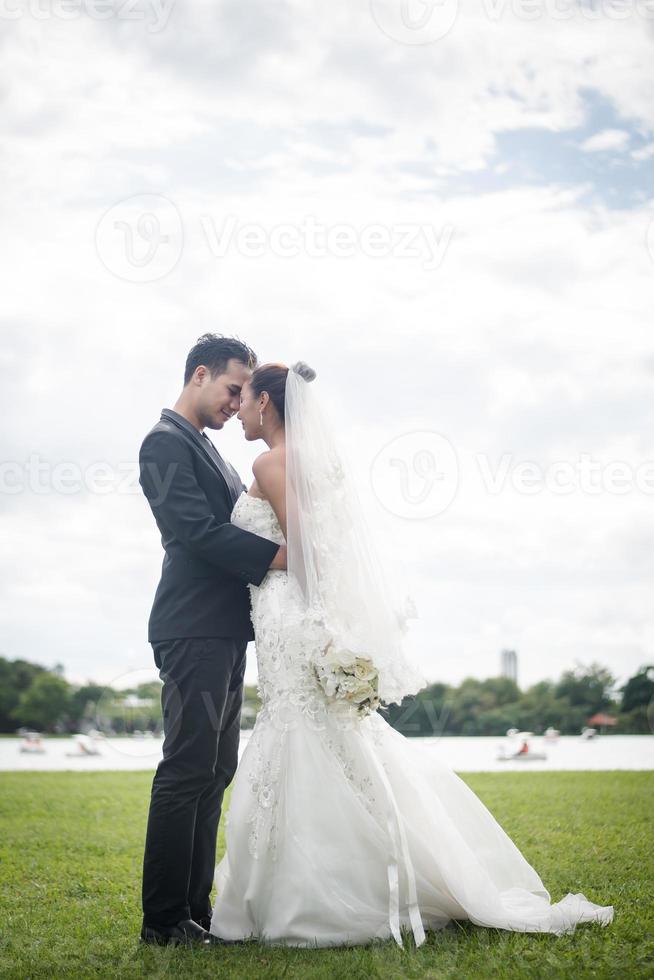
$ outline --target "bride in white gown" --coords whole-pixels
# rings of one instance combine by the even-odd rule
[[[379,714],[375,698],[362,703],[373,660],[381,700],[396,701],[424,684],[397,642],[402,625],[383,591],[365,535],[347,478],[308,384],[315,374],[301,363],[290,369],[277,365],[259,367],[243,391],[240,415],[247,439],[265,438],[271,448],[255,462],[255,484],[236,501],[231,522],[278,543],[288,539],[289,572],[270,571],[260,586],[250,586],[262,707],[234,780],[226,827],[226,853],[216,870],[216,900],[210,931],[227,940],[251,939],[295,946],[356,945],[391,936],[401,945],[403,927],[411,930],[417,946],[424,941],[424,929],[441,929],[452,919],[513,931],[566,933],[585,921],[609,925],[614,907],[595,905],[582,894],[569,894],[554,905],[540,877],[480,800],[457,775],[417,741],[400,736]],[[345,647],[358,653],[358,685],[336,695],[333,663],[325,653]]]

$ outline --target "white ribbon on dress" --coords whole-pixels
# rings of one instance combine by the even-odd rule
[[[368,749],[371,759],[386,793],[389,809],[387,816],[387,823],[391,845],[392,859],[387,868],[389,887],[389,923],[392,935],[399,946],[403,947],[400,924],[399,865],[401,860],[404,868],[407,880],[409,918],[416,946],[421,946],[425,941],[425,933],[418,906],[415,873],[410,854],[403,820],[395,799],[393,791],[385,771],[374,750],[364,736],[364,743]]]

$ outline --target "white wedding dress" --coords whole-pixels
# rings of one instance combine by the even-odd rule
[[[555,905],[539,876],[476,795],[426,747],[399,734],[376,712],[360,720],[354,710],[326,701],[313,672],[310,654],[321,638],[317,627],[306,622],[302,597],[293,576],[271,570],[258,588],[250,585],[262,707],[235,777],[226,825],[227,852],[215,871],[217,895],[210,931],[225,939],[255,938],[265,942],[302,946],[362,944],[378,938],[400,937],[400,928],[411,928],[418,944],[424,940],[422,929],[441,929],[452,919],[469,920],[477,925],[515,931],[562,933],[574,931],[576,924],[593,921],[605,926],[613,920],[613,907],[595,905],[582,894],[569,894]],[[280,544],[284,537],[270,503],[243,493],[234,507],[231,522]]]

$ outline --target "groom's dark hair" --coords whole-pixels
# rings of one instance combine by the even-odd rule
[[[187,356],[184,377],[184,386],[188,384],[198,366],[203,365],[207,367],[212,377],[224,373],[227,369],[229,359],[236,359],[253,370],[257,364],[257,356],[248,345],[236,338],[210,333],[204,333],[198,340]]]

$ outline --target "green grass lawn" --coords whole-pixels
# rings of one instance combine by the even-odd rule
[[[464,777],[538,871],[555,902],[568,892],[582,891],[592,902],[615,905],[614,922],[605,929],[595,924],[580,925],[574,935],[520,934],[456,923],[429,935],[424,947],[400,950],[392,942],[352,949],[298,950],[257,946],[198,949],[140,947],[136,941],[140,927],[140,874],[151,773],[0,773],[0,977],[5,978],[195,978],[372,978],[555,978],[559,979],[654,977],[654,919],[652,899],[652,809],[654,772],[466,773]]]

